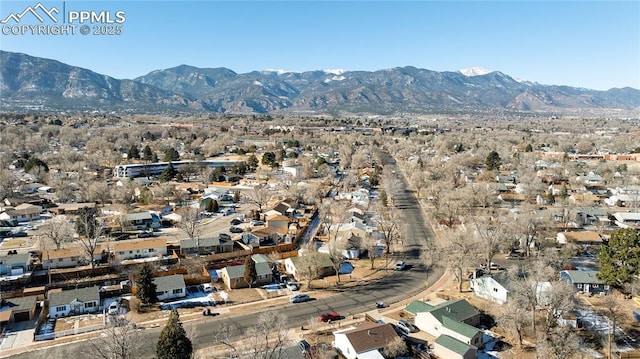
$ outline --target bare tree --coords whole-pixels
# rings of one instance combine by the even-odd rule
[[[321,254],[311,249],[311,245],[307,245],[307,250],[300,252],[296,264],[297,272],[297,276],[301,279],[306,280],[308,288],[311,288],[312,280],[318,277],[322,264],[322,259]]]
[[[510,298],[502,307],[500,312],[497,317],[497,322],[502,326],[508,329],[507,333],[515,334],[516,338],[512,338],[517,341],[518,348],[521,348],[523,344],[524,327],[527,320],[527,310],[519,301],[514,298]]]
[[[73,233],[73,229],[69,222],[65,218],[57,216],[52,219],[46,222],[46,224],[41,227],[40,230],[45,239],[54,245],[59,250],[63,242],[68,241],[72,238]]]
[[[486,265],[487,270],[490,272],[491,263],[494,257],[501,249],[510,248],[512,245],[513,240],[511,236],[509,224],[502,218],[489,216],[477,216],[471,218],[471,228],[481,251],[481,255]]]
[[[290,330],[288,327],[288,319],[286,315],[275,310],[271,310],[262,313],[259,315],[256,323],[246,331],[246,336],[248,344],[248,350],[253,358],[266,359],[280,359],[286,357],[286,348],[291,343]]]
[[[407,352],[407,345],[403,339],[399,336],[395,336],[395,337],[386,343],[383,348],[383,353],[386,358],[396,358]]]
[[[199,214],[199,210],[197,208],[189,207],[182,207],[177,210],[177,212],[181,217],[178,228],[186,234],[190,240],[196,240],[196,245],[199,253],[199,240],[202,233],[202,224],[200,220]]]
[[[382,233],[386,248],[385,252],[388,258],[391,252],[391,246],[393,242],[402,240],[402,235],[401,228],[403,227],[404,223],[398,210],[394,208],[392,208],[380,206],[377,211],[378,215],[374,219],[379,232]]]
[[[78,216],[76,220],[76,230],[80,229],[81,234],[79,235],[78,242],[84,253],[90,260],[92,270],[95,266],[94,255],[97,249],[105,228],[105,224],[103,219],[97,218],[95,214],[91,215]]]
[[[253,204],[257,206],[260,213],[262,213],[262,209],[264,205],[266,205],[271,198],[271,193],[266,185],[259,185],[250,190],[245,193],[248,200]]]
[[[339,238],[339,234],[344,225],[345,225],[349,215],[347,211],[347,205],[343,202],[338,202],[331,200],[325,200],[321,205],[319,209],[319,216],[323,234],[327,237],[327,241],[326,241],[336,274],[337,283],[340,284],[340,267],[344,260],[343,250],[346,249],[346,238]]]
[[[101,359],[134,359],[139,357],[139,350],[143,343],[140,333],[136,328],[134,323],[129,323],[123,318],[117,318],[111,317],[112,324],[103,331],[101,335],[88,340],[89,346],[89,351],[91,356]]]
[[[614,294],[610,294],[605,297],[602,303],[602,306],[604,310],[604,314],[608,317],[610,323],[608,327],[608,347],[607,345],[608,358],[613,358],[612,353],[612,345],[616,342],[615,335],[616,327],[616,323],[622,316],[620,304]]]
[[[537,333],[536,354],[537,358],[570,359],[576,359],[584,357],[580,353],[581,342],[574,329],[567,326],[558,326],[553,328],[547,333],[542,332]]]
[[[442,237],[445,240],[438,243],[436,250],[441,261],[447,270],[453,272],[458,284],[458,293],[462,292],[462,285],[464,278],[464,271],[469,265],[473,265],[473,260],[475,257],[474,252],[477,245],[463,229],[451,229],[443,232]]]

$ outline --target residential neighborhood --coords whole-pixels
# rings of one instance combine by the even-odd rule
[[[469,137],[487,130],[464,125],[457,129],[426,126],[406,132],[382,125],[375,136],[361,128],[289,127],[301,140],[291,140],[289,132],[270,128],[268,146],[254,138],[230,139],[225,151],[202,161],[192,159],[184,127],[170,127],[177,145],[161,152],[155,140],[124,146],[115,164],[70,169],[52,159],[49,172],[26,171],[17,159],[4,173],[8,175],[0,209],[0,271],[2,302],[0,310],[4,350],[18,349],[17,333],[21,333],[26,346],[70,336],[92,335],[124,323],[138,328],[167,316],[174,310],[203,326],[258,302],[284,316],[288,304],[311,312],[310,318],[296,318],[293,326],[274,324],[267,327],[291,330],[287,346],[304,339],[311,344],[298,355],[330,350],[345,358],[427,357],[440,358],[510,358],[510,352],[529,354],[558,348],[552,337],[562,335],[589,340],[587,332],[600,334],[593,318],[606,318],[605,299],[615,300],[621,309],[614,332],[621,338],[633,338],[637,272],[635,250],[639,227],[640,160],[636,155],[590,154],[588,159],[574,151],[561,152],[529,138],[530,150],[516,145],[501,147],[499,151],[452,144],[457,135]],[[377,297],[369,303],[351,300],[344,310],[332,307],[332,295]],[[335,133],[358,142],[358,146],[323,143],[313,137],[331,139]],[[418,284],[393,293],[393,302],[375,292],[410,283]],[[618,350],[638,350],[632,339],[616,343]],[[585,346],[598,353],[609,350],[596,342]],[[309,295],[304,301],[289,301],[296,294]],[[245,131],[231,125],[227,130],[239,134]],[[154,155],[168,160],[150,162]],[[544,338],[535,336],[544,328]]]

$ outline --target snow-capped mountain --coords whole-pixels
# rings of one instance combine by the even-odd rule
[[[468,68],[459,70],[459,72],[468,77],[479,76],[485,75],[490,73],[494,71],[490,70],[480,67],[472,67]]]

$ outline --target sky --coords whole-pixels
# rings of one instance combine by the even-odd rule
[[[640,1],[389,1],[192,1],[110,0],[42,1],[44,7],[78,11],[110,12],[112,19],[117,11],[125,11],[120,35],[83,35],[79,33],[60,35],[5,34],[4,27],[0,36],[0,49],[53,59],[121,79],[142,76],[152,71],[185,64],[200,67],[225,67],[239,73],[268,69],[281,69],[295,71],[338,69],[371,71],[402,66],[412,66],[438,71],[454,71],[475,66],[502,72],[514,78],[548,84],[565,85],[601,90],[624,87],[640,88]],[[37,4],[37,0],[4,1],[0,1],[0,20]],[[27,15],[17,24],[11,20],[0,27],[15,26],[38,23]],[[93,28],[97,23],[84,22]]]

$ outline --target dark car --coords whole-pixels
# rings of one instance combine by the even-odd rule
[[[324,313],[319,316],[319,320],[320,320],[323,322],[327,322],[341,319],[342,317],[336,312],[327,312],[329,313]]]
[[[225,233],[220,233],[219,235],[219,239],[224,240],[231,240],[231,236],[229,234]]]
[[[230,221],[230,223],[231,225],[236,226],[242,223],[243,223],[243,221],[237,218],[235,218]]]
[[[230,227],[229,231],[232,233],[242,233],[245,231],[242,228],[234,226]]]
[[[311,344],[306,340],[302,340],[298,342],[298,346],[302,353],[308,353],[311,349]]]
[[[153,231],[144,231],[146,232],[142,232],[138,234],[137,233],[137,238],[146,238],[155,237],[155,233],[154,235]]]

